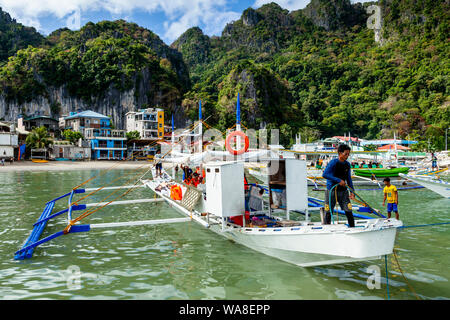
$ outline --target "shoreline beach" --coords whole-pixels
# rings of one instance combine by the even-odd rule
[[[144,161],[104,161],[50,161],[47,163],[35,163],[31,161],[16,161],[11,164],[6,161],[4,166],[0,166],[0,173],[6,172],[23,171],[58,171],[81,170],[127,169],[135,169],[146,165],[146,164],[150,165],[154,162]],[[163,164],[164,167],[171,165],[169,164]]]

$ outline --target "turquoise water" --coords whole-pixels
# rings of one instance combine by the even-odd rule
[[[17,172],[0,173],[0,299],[386,299],[385,266],[384,259],[358,263],[307,268],[298,267],[264,255],[220,237],[193,222],[155,226],[141,226],[107,229],[97,229],[86,233],[70,234],[38,247],[32,259],[24,261],[14,261],[14,252],[20,248],[43,209],[46,202],[69,191],[73,187],[100,171]],[[407,281],[403,277],[392,255],[388,257],[389,290],[391,299],[450,299],[449,264],[450,225],[432,227],[403,229],[397,235],[396,248],[401,268]],[[426,189],[399,191],[399,212],[405,226],[450,221],[449,201]],[[181,217],[165,203],[107,206],[85,219],[86,223],[92,223]],[[113,170],[91,182],[86,187],[101,186],[110,183],[114,185],[125,184],[132,170]],[[368,277],[372,275],[367,268],[374,265],[381,270],[381,288],[370,290],[367,286]],[[381,191],[360,191],[361,195],[375,207],[381,209],[382,195]],[[43,237],[65,228],[65,216],[61,216],[48,223]],[[122,199],[153,198],[151,191],[140,187]],[[88,202],[100,202],[112,191],[105,191],[91,196]],[[67,199],[58,202],[54,212],[67,206]],[[310,191],[312,196],[324,197],[322,193]]]

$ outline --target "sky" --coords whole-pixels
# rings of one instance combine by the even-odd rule
[[[40,33],[47,35],[59,28],[67,27],[73,30],[78,30],[89,21],[96,22],[104,20],[113,20],[122,19],[135,23],[156,33],[166,44],[170,44],[189,28],[195,26],[200,27],[209,36],[216,35],[220,36],[222,31],[226,24],[239,19],[243,11],[249,7],[258,8],[269,2],[276,2],[282,7],[290,11],[303,9],[311,0],[0,0],[0,7],[19,22],[27,26],[35,27]],[[352,2],[366,2],[370,0],[352,0]]]

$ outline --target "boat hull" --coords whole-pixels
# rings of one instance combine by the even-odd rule
[[[418,184],[419,184],[428,189],[448,199],[450,199],[450,183],[443,181],[435,181],[430,177],[417,177],[417,176],[401,174],[402,177],[410,180]]]
[[[400,167],[402,168],[382,169],[353,169],[353,173],[357,176],[367,177],[371,177],[373,174],[377,177],[398,177],[400,173],[404,174],[408,173],[409,169],[408,167]]]
[[[246,233],[239,230],[225,231],[224,233],[219,226],[212,225],[211,230],[233,241],[259,252],[302,267],[337,264],[377,259],[386,254],[391,254],[394,246],[396,234],[396,228],[390,228],[368,232],[347,233],[311,234],[291,234],[287,235],[275,234],[264,234]]]
[[[182,207],[175,201],[155,190],[157,184],[153,181],[143,181],[145,185],[167,201],[174,209],[182,214],[190,217],[212,231],[228,239],[264,254],[301,267],[306,267],[354,262],[376,259],[392,252],[394,246],[397,227],[402,225],[401,221],[393,219],[388,220],[376,219],[357,221],[357,227],[349,228],[343,223],[328,225],[323,225],[316,223],[295,227],[265,228],[248,228],[229,224],[225,226],[216,219],[206,220],[199,216],[198,212],[191,212]]]
[[[34,159],[30,160],[35,163],[48,163],[48,160]]]

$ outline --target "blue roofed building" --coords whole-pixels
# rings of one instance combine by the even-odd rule
[[[93,111],[88,110],[76,113],[72,113],[68,116],[64,118],[63,125],[64,129],[68,129],[82,133],[85,140],[89,141],[92,150],[91,154],[93,159],[100,160],[121,160],[125,158],[126,146],[126,130],[111,129],[111,121],[109,117],[103,115]]]

